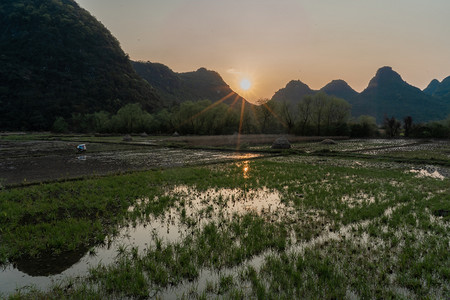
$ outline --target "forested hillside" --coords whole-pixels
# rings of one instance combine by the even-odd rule
[[[166,103],[173,105],[179,104],[185,101],[196,101],[208,99],[214,102],[228,96],[224,103],[231,104],[237,95],[228,85],[217,72],[201,68],[196,71],[183,73],[177,73],[173,71],[168,67],[160,63],[144,62],[133,62],[133,66],[138,74],[150,83],[155,89],[159,97]]]
[[[0,130],[22,129],[27,130],[45,130],[50,128],[57,117],[69,118],[74,114],[81,114],[102,111],[115,112],[127,103],[139,103],[147,110],[152,111],[162,106],[159,99],[150,85],[136,74],[127,56],[120,47],[119,43],[104,26],[72,0],[1,0],[0,8]]]

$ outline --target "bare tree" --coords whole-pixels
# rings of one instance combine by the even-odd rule
[[[301,130],[301,134],[305,134],[306,126],[309,125],[312,115],[313,98],[311,95],[307,95],[303,97],[303,98],[298,104],[298,117],[300,121]]]
[[[259,123],[260,121],[261,128],[260,128],[262,133],[267,133],[270,124],[272,123],[275,116],[274,114],[275,102],[267,99],[260,99],[256,102],[260,105],[256,107],[256,113]]]
[[[325,93],[321,92],[320,92],[313,96],[313,122],[314,120],[316,127],[317,125],[317,135],[319,135],[320,137],[321,132],[321,128],[322,124],[328,97]]]
[[[292,131],[295,125],[297,115],[292,107],[285,101],[283,101],[279,106],[278,110],[279,110],[280,117],[282,120],[285,126],[287,127],[288,133],[292,133]]]
[[[408,116],[404,118],[404,123],[405,137],[409,137],[411,130],[413,121],[411,116]]]
[[[387,117],[385,117],[384,124],[387,136],[392,138],[393,137],[397,136],[399,134],[399,130],[401,126],[401,123],[393,117],[390,118],[390,119]]]

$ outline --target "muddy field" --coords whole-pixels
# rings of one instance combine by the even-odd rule
[[[273,155],[270,151],[271,144],[280,135],[253,135],[157,137],[133,137],[133,142],[123,142],[121,137],[67,136],[32,136],[20,135],[18,140],[8,139],[8,135],[4,134],[0,140],[0,186],[76,178],[81,176],[102,175],[128,171],[187,166]],[[371,140],[351,140],[340,137],[331,137],[338,143],[329,145],[320,143],[328,137],[309,137],[287,136],[295,149],[309,153],[317,151],[328,150],[345,153],[360,153],[370,155],[389,155],[395,157],[402,156],[409,157],[417,153],[424,152],[435,158],[450,159],[450,141],[390,140],[375,139]],[[87,151],[81,153],[76,150],[76,146],[81,143],[86,144]]]
[[[100,175],[137,170],[141,170],[185,166],[257,157],[263,155],[247,152],[243,152],[211,150],[197,150],[169,148],[151,144],[100,143],[92,142],[86,142],[87,151],[80,153],[76,150],[77,142],[63,141],[39,141],[0,141],[0,184],[6,185],[66,179],[83,176]]]

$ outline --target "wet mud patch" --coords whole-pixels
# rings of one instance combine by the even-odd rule
[[[411,169],[409,172],[415,174],[419,178],[431,178],[443,180],[447,177],[450,177],[450,172],[448,169],[436,167],[434,166],[423,166],[425,167]]]
[[[435,178],[439,179],[446,178],[450,178],[450,168],[443,166],[437,166],[429,164],[425,164],[421,163],[417,164],[413,163],[405,163],[382,161],[375,161],[368,159],[342,158],[333,158],[309,156],[308,157],[302,156],[291,156],[287,157],[278,157],[268,158],[269,160],[274,161],[297,163],[307,163],[315,165],[349,167],[356,169],[365,169],[369,168],[380,169],[404,170],[408,173],[415,173],[422,178]]]
[[[203,164],[231,160],[249,159],[261,156],[261,154],[243,153],[238,153],[227,151],[213,151],[154,147],[131,144],[86,143],[88,151],[77,154],[76,142],[56,141],[23,141],[19,142],[5,141],[0,141],[0,185],[6,185],[67,179],[84,176],[103,175],[136,170],[142,170],[156,168],[167,168]]]

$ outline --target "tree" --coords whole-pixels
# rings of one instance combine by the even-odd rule
[[[401,126],[401,123],[393,117],[390,118],[386,117],[385,116],[384,125],[386,131],[386,135],[391,138],[394,137],[395,137],[399,134],[399,130]]]
[[[372,137],[377,135],[378,129],[375,117],[366,115],[360,115],[356,121],[356,122],[351,123],[350,128],[350,135],[353,137]]]
[[[93,114],[92,120],[94,129],[94,131],[98,132],[103,133],[107,132],[111,130],[111,118],[109,113],[104,111],[100,111]]]
[[[408,116],[404,118],[404,127],[405,133],[404,131],[405,137],[409,137],[411,130],[413,121],[411,116]]]
[[[327,102],[329,96],[323,92],[319,92],[313,96],[313,108],[312,112],[313,120],[315,123],[317,129],[316,133],[319,137],[321,134],[321,128],[324,115],[324,113]]]
[[[262,133],[277,132],[277,125],[281,123],[281,121],[276,119],[280,117],[278,117],[277,113],[277,103],[274,101],[270,101],[267,99],[259,99],[258,102],[260,105],[255,108],[256,114],[257,119],[260,125],[260,130]]]
[[[88,132],[91,128],[90,123],[87,116],[85,114],[77,113],[72,113],[71,122],[71,130],[75,132],[84,132],[82,133]]]
[[[65,120],[65,119],[61,117],[57,117],[52,127],[52,131],[56,133],[66,133],[69,131],[68,128],[68,124]]]
[[[174,124],[177,131],[184,134],[202,134],[201,130],[205,121],[205,117],[202,112],[207,106],[212,103],[208,100],[203,100],[196,102],[190,101],[186,101],[180,104],[179,108],[174,114]]]
[[[309,124],[312,117],[311,112],[312,114],[313,99],[311,95],[306,95],[298,104],[298,118],[300,122],[300,134],[305,135],[306,133],[306,129]]]
[[[315,132],[316,135],[320,135],[324,133],[329,134],[348,134],[348,128],[346,123],[350,115],[351,105],[343,99],[328,95],[322,92],[320,92],[314,95],[307,95],[299,102],[297,111],[299,132],[303,135]]]
[[[325,127],[325,133],[334,135],[335,134],[342,134],[341,130],[340,130],[347,121],[350,115],[351,106],[348,102],[343,99],[332,96],[328,96],[327,102],[325,108],[325,118],[326,122]]]
[[[136,103],[134,104],[128,104],[118,110],[117,114],[112,117],[112,126],[115,131],[125,133],[142,132],[150,129],[153,121],[153,117],[148,113],[141,108],[140,104]]]
[[[161,109],[155,116],[155,130],[160,133],[170,133],[174,131],[173,118],[173,114],[171,113],[166,109]]]
[[[285,125],[286,125],[288,133],[292,133],[294,127],[296,122],[296,117],[299,115],[295,111],[287,102],[288,101],[284,101],[279,104],[278,109],[280,117]]]
[[[207,120],[206,124],[207,134],[230,134],[238,130],[239,122],[239,117],[236,111],[229,108],[229,106],[223,103],[221,103],[216,105],[207,112]]]

